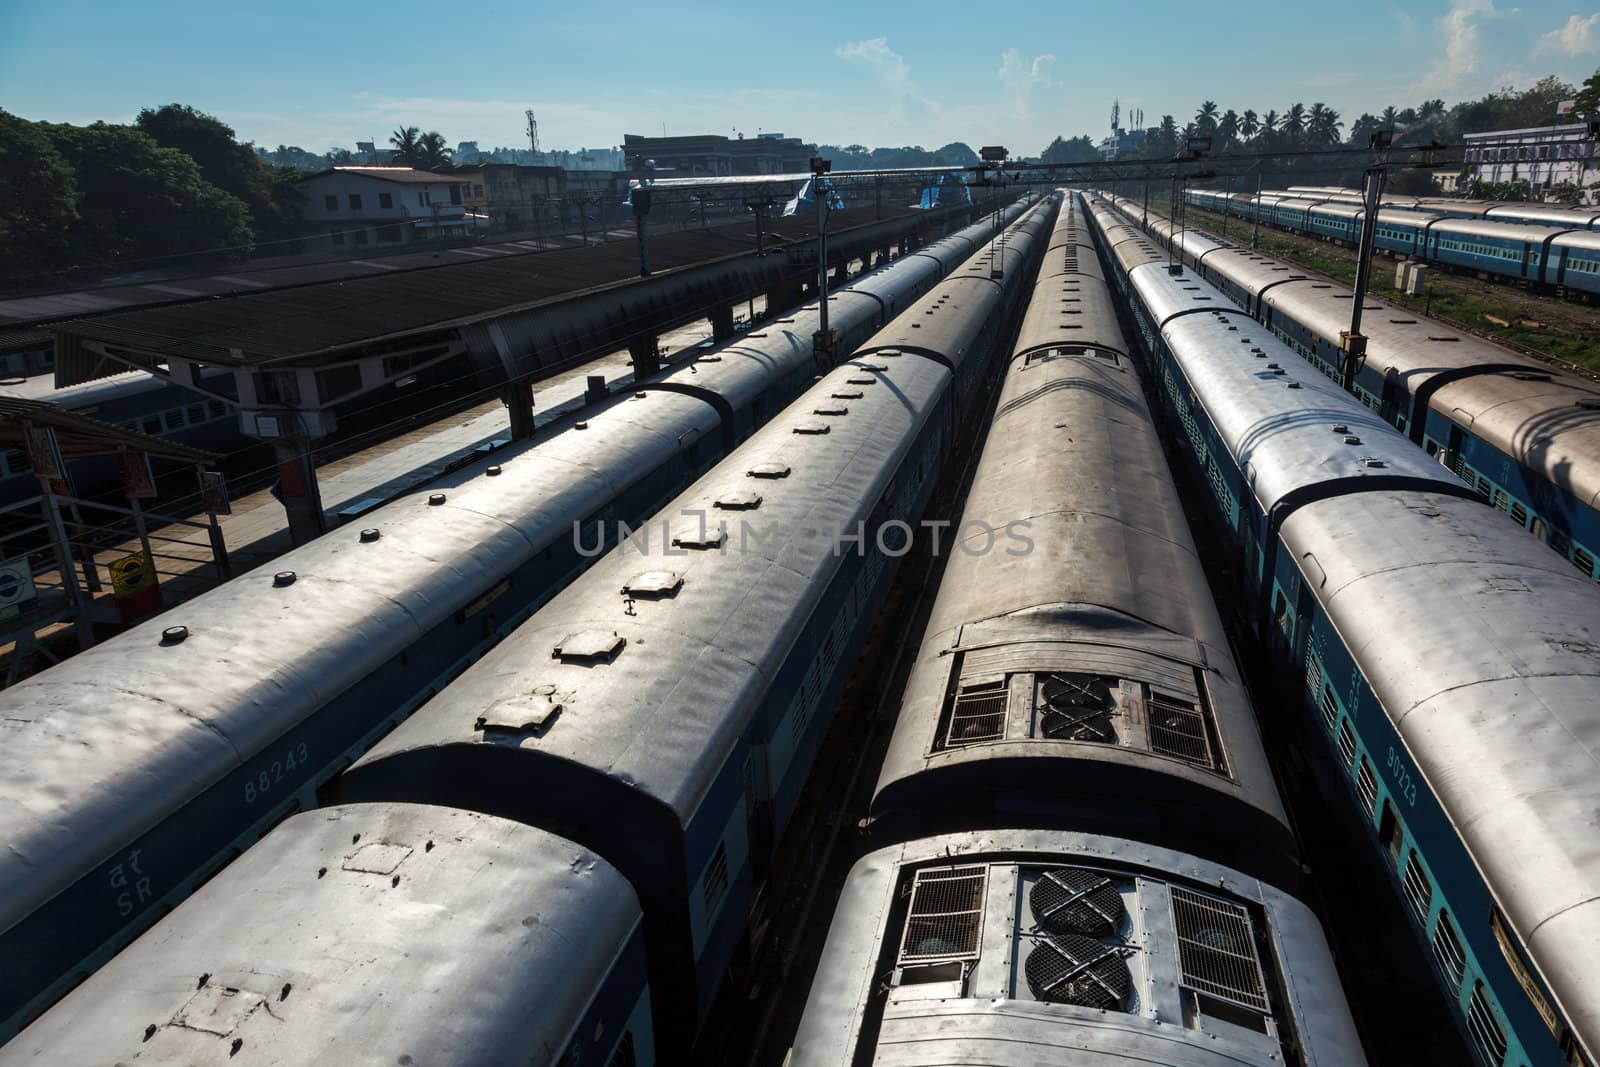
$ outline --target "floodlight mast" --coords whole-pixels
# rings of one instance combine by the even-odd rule
[[[1385,160],[1378,156],[1363,174],[1364,215],[1359,244],[1357,270],[1350,328],[1340,333],[1341,367],[1341,384],[1347,391],[1353,388],[1356,371],[1366,352],[1366,337],[1360,332],[1364,302],[1370,277],[1370,262],[1374,250],[1377,219],[1386,178]],[[1394,132],[1391,128],[1374,132],[1369,139],[1369,147],[1376,153],[1387,151],[1393,143]]]
[[[812,191],[817,213],[817,290],[819,305],[819,328],[814,337],[814,357],[821,370],[831,369],[834,355],[835,339],[829,325],[826,228],[828,205],[828,194],[831,189],[824,176],[831,171],[831,160],[816,156],[810,158],[810,168],[813,174]]]

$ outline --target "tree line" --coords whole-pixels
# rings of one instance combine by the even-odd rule
[[[132,126],[99,122],[85,126],[29,121],[0,110],[0,280],[11,286],[55,282],[69,269],[109,271],[136,265],[160,266],[165,258],[191,254],[198,250],[243,256],[262,243],[292,238],[300,209],[299,172],[268,167],[223,122],[187,106],[174,104],[140,111]]]
[[[1364,112],[1347,124],[1338,110],[1323,102],[1294,102],[1282,110],[1223,109],[1213,100],[1202,101],[1191,118],[1181,124],[1172,114],[1163,115],[1158,124],[1141,131],[1136,145],[1123,158],[1169,159],[1181,153],[1192,137],[1210,137],[1212,155],[1260,155],[1313,151],[1320,148],[1364,147],[1378,130],[1394,130],[1396,146],[1458,143],[1465,134],[1550,125],[1584,115],[1600,117],[1600,74],[1599,70],[1579,88],[1557,77],[1545,77],[1523,91],[1507,88],[1449,106],[1438,97],[1400,108],[1391,105],[1376,114]],[[1360,171],[1341,171],[1311,159],[1262,160],[1262,172],[1304,183],[1357,184]],[[1065,141],[1058,136],[1040,158],[1047,163],[1093,162],[1103,156],[1086,136]],[[1400,193],[1419,194],[1438,191],[1426,171],[1398,171],[1389,188]],[[1523,183],[1511,182],[1466,189],[1468,195],[1504,198],[1527,195]],[[1564,119],[1556,115],[1558,103],[1576,98],[1575,115]],[[1558,190],[1558,195],[1574,201],[1582,193],[1576,189]]]

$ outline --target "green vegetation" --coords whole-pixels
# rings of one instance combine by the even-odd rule
[[[247,253],[255,240],[250,210],[244,201],[210,181],[195,160],[182,150],[166,146],[140,128],[97,123],[86,126],[29,122],[0,111],[0,277],[11,283],[47,281],[68,268],[109,268],[197,251]]]
[[[1425,295],[1413,297],[1392,289],[1393,261],[1383,257],[1375,259],[1369,288],[1373,296],[1464,329],[1549,357],[1600,371],[1600,311],[1584,305],[1562,303],[1509,286],[1451,274],[1431,267]],[[1259,251],[1354,286],[1357,259],[1353,249],[1261,226]],[[1187,218],[1190,224],[1221,235],[1224,221],[1220,214],[1189,207]],[[1248,241],[1250,222],[1229,217],[1226,228],[1229,239]],[[1151,211],[1168,212],[1167,196],[1152,196]],[[1522,325],[1527,321],[1543,323],[1538,328]],[[1510,323],[1503,327],[1489,317]]]

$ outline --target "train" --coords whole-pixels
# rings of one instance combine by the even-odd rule
[[[1526,202],[1479,200],[1449,197],[1424,197],[1384,195],[1381,205],[1455,218],[1480,218],[1495,221],[1521,222],[1581,229],[1600,230],[1600,211],[1592,207],[1571,207],[1534,201]],[[1339,187],[1309,187],[1291,186],[1281,195],[1296,196],[1312,200],[1362,203],[1361,190]]]
[[[1394,254],[1484,274],[1534,288],[1579,294],[1589,299],[1600,292],[1600,232],[1585,226],[1518,219],[1488,214],[1463,217],[1434,214],[1420,204],[1410,209],[1379,208],[1374,246]],[[1359,244],[1365,215],[1361,203],[1293,195],[1242,194],[1196,189],[1183,192],[1186,203],[1248,219],[1255,218],[1286,230],[1354,246]]]
[[[51,373],[0,380],[0,396],[49,402],[67,411],[91,417],[107,423],[211,451],[230,452],[249,443],[240,431],[234,407],[221,398],[234,396],[231,372],[212,370],[201,379],[214,396],[196,392],[145,371],[128,371],[74,386],[57,388]],[[39,494],[39,483],[26,452],[17,448],[0,449],[0,506],[16,503]],[[76,493],[91,496],[120,484],[121,473],[115,456],[76,459],[69,464],[69,475]]]
[[[1600,580],[1600,386],[1370,296],[1362,313],[1367,352],[1352,381],[1355,396],[1457,475],[1515,523],[1563,557],[1592,580]],[[1341,381],[1340,332],[1349,328],[1351,289],[1205,232],[1183,229],[1176,234],[1183,261],[1326,375]],[[1169,220],[1151,213],[1147,227],[1158,243],[1171,246],[1175,229]],[[1137,202],[1110,196],[1110,203],[1136,223],[1145,217]]]
[[[1076,194],[1060,215],[1002,384],[997,405],[868,810],[870,851],[848,873],[787,1062],[789,1067],[929,1063],[1031,1063],[1354,1066],[1366,1061],[1323,930],[1302,898],[1300,859],[1243,684],[1188,526],[1085,216]]]
[[[317,803],[317,790],[509,633],[618,539],[617,525],[647,518],[727,455],[813,383],[815,302],[545,427],[530,440],[509,444],[344,527],[0,693],[0,830],[9,846],[0,857],[0,952],[9,962],[0,980],[0,1040],[16,1030],[280,821]],[[993,238],[994,222],[986,220],[907,255],[829,295],[830,321],[842,353],[852,351]],[[1019,203],[1002,211],[1007,224],[1023,211]]]
[[[1406,439],[1386,419],[1295,359],[1292,350],[1193,270],[1176,265],[1107,201],[1094,197],[1090,214],[1111,255],[1113,280],[1131,307],[1165,417],[1180,437],[1186,474],[1200,484],[1240,609],[1322,758],[1312,761],[1362,824],[1478,1063],[1487,1067],[1594,1066],[1600,1046],[1600,870],[1592,826],[1600,801],[1600,712],[1592,697],[1600,677],[1600,606],[1589,582],[1547,551],[1535,549],[1476,492]]]

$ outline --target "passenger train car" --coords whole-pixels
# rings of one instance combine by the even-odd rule
[[[1320,925],[1294,893],[1300,879],[1297,852],[1133,364],[1080,205],[1063,210],[1033,293],[872,801],[871,834],[881,845],[849,873],[793,1049],[790,1066],[943,1063],[1024,1064],[1355,1065],[1364,1059]]]
[[[1494,208],[1467,218],[1437,213],[1429,201],[1392,201],[1386,198],[1379,215],[1375,247],[1454,268],[1480,272],[1526,285],[1591,295],[1600,293],[1600,233],[1590,226],[1591,213],[1581,213],[1562,222],[1554,209],[1511,215],[1497,214]],[[1359,194],[1352,198],[1319,198],[1315,195],[1261,196],[1258,209],[1255,196],[1210,190],[1185,190],[1187,203],[1249,219],[1259,212],[1261,221],[1295,232],[1352,245],[1359,243],[1364,214]]]
[[[1367,828],[1481,1065],[1537,1067],[1600,1063],[1600,861],[1592,824],[1600,803],[1600,713],[1592,697],[1600,680],[1600,606],[1588,584],[1548,553],[1533,550],[1479,496],[1411,445],[1381,418],[1320,376],[1298,373],[1289,350],[1194,272],[1170,275],[1163,255],[1104,202],[1093,208],[1151,358],[1167,412],[1188,437],[1193,471],[1211,484],[1212,519],[1231,552],[1241,595],[1286,687],[1302,697],[1310,730],[1327,744],[1324,768],[1338,779]]]
[[[892,575],[896,557],[870,534],[840,550],[860,525],[918,518],[950,442],[1036,261],[1055,205],[1039,205],[978,251],[673,502],[660,518],[601,559],[332,783],[335,808],[294,816],[4,1048],[0,1064],[92,1045],[96,1059],[131,1059],[159,1040],[183,1061],[303,1063],[314,1042],[384,1062],[631,1064],[680,1059],[742,933],[754,885],[794,805],[849,665]],[[410,515],[489,560],[513,546],[487,522],[499,481],[492,478],[435,506],[414,500]],[[287,811],[276,774],[300,748],[291,738],[267,751],[280,765],[243,788]],[[335,539],[350,566],[390,538],[416,545],[399,523],[375,540]],[[88,834],[127,797],[102,786],[102,803],[62,830]],[[276,665],[275,687],[315,686],[319,663]],[[330,597],[318,577],[254,591],[263,601],[298,590]],[[126,713],[99,733],[158,747],[156,731],[130,731]],[[475,630],[500,610],[492,593],[461,613]],[[278,1044],[265,1039],[279,1020],[300,1017],[309,1029]],[[641,412],[689,397],[649,392],[620,406]],[[66,753],[38,773],[36,793],[62,779]],[[139,862],[157,872],[149,855],[120,855],[111,888]],[[479,1026],[506,1046],[450,1037]],[[603,436],[586,430],[590,463],[620,426]],[[151,996],[121,997],[119,983],[131,974]],[[414,608],[444,586],[444,577],[409,594]],[[187,645],[229,636],[193,625]],[[641,970],[634,940],[640,914],[646,966]],[[152,765],[144,789],[166,770]]]
[[[67,411],[203,449],[226,452],[246,444],[233,408],[222,400],[168,382],[148,372],[131,371],[71,387],[55,388],[52,374],[0,381],[0,397],[48,401]],[[25,450],[0,448],[0,506],[38,495],[40,487]],[[114,457],[77,459],[68,468],[73,485],[79,495],[92,495],[120,483],[119,469]],[[213,370],[202,379],[207,386],[222,396],[231,396],[234,387],[231,373]]]
[[[365,528],[338,530],[280,557],[276,573],[254,571],[0,693],[0,906],[0,1039],[19,1027],[280,820],[315,803],[317,789],[509,632],[616,540],[616,524],[648,517],[812,383],[815,304],[569,417],[364,517]],[[984,222],[921,249],[830,295],[830,323],[848,353],[990,240],[993,224]]]
[[[1368,351],[1355,376],[1354,394],[1522,526],[1591,578],[1600,579],[1600,387],[1483,340],[1369,296],[1362,323]],[[1183,230],[1180,239],[1184,261],[1330,378],[1340,379],[1339,333],[1349,327],[1351,289],[1203,232]],[[1150,214],[1149,230],[1159,243],[1167,243],[1173,230],[1166,219]],[[1137,220],[1144,214],[1136,202],[1111,198],[1125,216]]]

